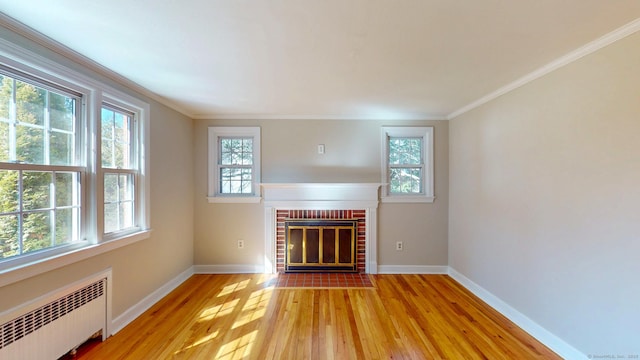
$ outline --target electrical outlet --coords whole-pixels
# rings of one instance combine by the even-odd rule
[[[396,250],[399,251],[403,251],[403,243],[402,241],[398,241],[397,243],[396,241]]]
[[[237,243],[238,249],[243,249],[244,247],[244,240],[237,240]]]

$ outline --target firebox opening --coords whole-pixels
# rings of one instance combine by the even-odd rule
[[[285,251],[285,272],[357,272],[357,255],[356,251],[357,229],[357,220],[346,219],[334,220],[313,220],[285,219],[286,244]]]

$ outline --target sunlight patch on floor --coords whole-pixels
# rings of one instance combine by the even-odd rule
[[[271,299],[273,288],[269,288],[253,291],[249,299],[242,308],[242,315],[233,323],[232,329],[234,329],[244,325],[252,321],[263,317],[266,312],[267,307]]]
[[[198,321],[201,322],[207,321],[227,315],[231,314],[238,303],[239,303],[240,299],[234,299],[234,300],[226,302],[223,304],[211,307],[204,310],[200,315]]]
[[[255,340],[258,334],[258,330],[255,330],[243,336],[233,340],[223,345],[218,352],[215,359],[239,359],[247,357],[251,355],[251,351]]]
[[[246,288],[250,281],[249,279],[243,281],[225,286],[221,292],[217,295],[217,297],[221,297],[226,296],[236,291],[242,290]]]

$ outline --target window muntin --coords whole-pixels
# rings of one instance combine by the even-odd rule
[[[433,202],[434,198],[433,185],[433,127],[382,127],[382,179],[384,184],[381,201],[386,202]]]
[[[79,165],[81,156],[77,145],[82,139],[77,131],[81,96],[71,91],[66,91],[43,80],[24,79],[21,73],[13,74],[2,67],[0,74],[0,261],[75,243],[81,238],[82,199],[81,195],[82,179],[86,169]]]
[[[225,194],[253,194],[253,138],[221,137],[219,140],[219,159],[220,193]]]

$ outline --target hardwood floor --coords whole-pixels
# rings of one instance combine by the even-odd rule
[[[446,275],[372,275],[373,288],[345,289],[274,289],[272,275],[244,275],[195,275],[120,332],[78,356],[79,359],[384,359],[561,359],[557,355],[510,322]]]

